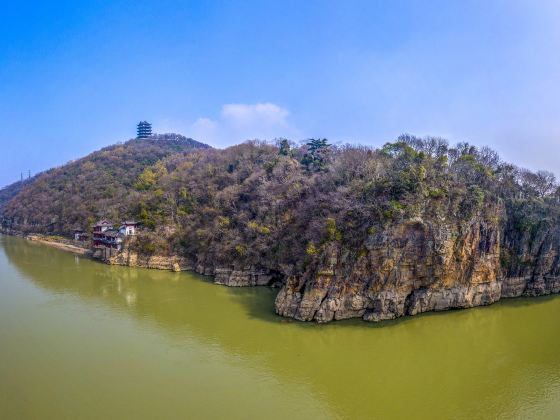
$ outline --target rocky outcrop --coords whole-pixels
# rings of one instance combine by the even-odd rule
[[[560,276],[539,276],[541,277],[511,278],[504,278],[502,285],[501,296],[505,298],[510,298],[524,296],[539,296],[551,294],[560,293]]]
[[[503,259],[504,277],[502,287],[502,297],[537,296],[560,292],[560,226],[552,221],[545,217],[540,222],[529,229],[521,230],[511,223],[506,226],[506,233],[503,245]]]
[[[214,282],[218,284],[234,287],[249,286],[265,286],[270,285],[274,280],[274,276],[269,272],[265,270],[260,270],[253,267],[248,267],[240,269],[220,267],[212,269],[199,265],[196,271],[201,274],[214,276]]]
[[[328,245],[320,262],[301,276],[290,276],[277,296],[275,303],[277,314],[301,320],[322,322],[357,317],[370,321],[381,321],[424,312],[489,305],[504,297],[535,296],[560,292],[559,260],[560,236],[557,229],[546,230],[529,239],[517,240],[495,220],[473,219],[466,225],[445,220],[425,221],[417,218],[391,227],[368,238],[361,256],[355,259],[336,244]],[[514,255],[519,264],[512,265],[503,259],[504,252]]]
[[[118,265],[134,267],[168,270],[177,272],[182,271],[194,271],[202,275],[213,277],[215,283],[232,287],[259,286],[277,286],[282,282],[283,276],[280,274],[269,270],[252,267],[214,267],[210,264],[196,264],[191,260],[183,256],[173,255],[145,254],[138,252],[137,247],[133,246],[135,240],[130,238],[124,244],[123,251],[117,251],[116,249],[102,248],[94,250],[92,254],[93,258],[112,265]]]
[[[176,271],[188,271],[193,269],[192,264],[186,259],[182,257],[174,255],[169,256],[152,254],[148,255],[142,255],[129,249],[125,249],[121,252],[116,252],[107,257],[99,253],[93,256],[113,265],[122,265],[126,266],[156,269]]]

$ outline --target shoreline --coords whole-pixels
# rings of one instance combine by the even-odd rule
[[[39,243],[45,245],[61,250],[79,255],[92,257],[92,253],[90,249],[86,248],[80,247],[76,245],[69,244],[51,239],[37,235],[28,235],[23,238],[31,242]]]
[[[286,285],[282,286],[276,299],[275,312],[285,318],[305,322],[327,323],[334,321],[352,318],[374,323],[403,318],[429,312],[441,312],[452,310],[468,309],[481,306],[489,306],[500,301],[524,297],[537,297],[555,295],[560,293],[560,278],[550,279],[557,287],[544,287],[545,285],[530,285],[539,287],[527,288],[532,282],[530,278],[510,278],[482,284],[466,286],[464,291],[453,289],[433,290],[430,294],[442,294],[440,301],[452,291],[452,295],[465,297],[474,294],[478,298],[468,302],[450,304],[446,302],[442,305],[430,308],[423,299],[417,299],[415,311],[394,317],[366,317],[365,311],[361,314],[355,313],[331,319],[321,319],[314,316],[310,318],[301,318],[296,312],[291,313],[285,309],[297,310],[297,305],[293,308],[285,302],[279,310],[278,300],[285,300],[289,297],[293,298]],[[214,284],[232,287],[242,287],[265,286],[275,288],[275,284],[270,283],[271,278],[269,274],[255,269],[236,270],[228,268],[218,268],[208,269],[201,266],[194,266],[181,257],[156,255],[146,256],[140,256],[127,250],[107,259],[99,257],[94,250],[63,242],[67,239],[34,234],[24,235],[20,232],[0,232],[8,236],[22,237],[30,241],[85,257],[108,265],[112,265],[161,270],[173,272],[188,271],[212,278]]]
[[[19,231],[0,229],[0,234],[13,237],[18,237],[36,243],[41,244],[67,252],[86,257],[92,260],[109,265],[113,265],[143,268],[174,272],[187,271],[198,272],[192,265],[187,263],[183,258],[175,255],[170,256],[158,255],[139,255],[136,253],[131,253],[129,249],[125,249],[115,255],[110,256],[106,258],[99,251],[99,249],[93,249],[89,247],[79,245],[74,241],[62,237],[45,235],[34,233],[24,233]]]

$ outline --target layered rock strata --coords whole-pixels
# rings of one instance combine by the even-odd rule
[[[363,255],[354,260],[343,250],[333,244],[328,248],[319,264],[301,276],[290,276],[277,296],[275,303],[277,314],[301,320],[322,322],[358,317],[368,321],[381,321],[424,312],[488,305],[506,297],[537,296],[560,292],[559,260],[560,238],[557,228],[544,231],[530,239],[520,240],[494,222],[476,219],[465,225],[457,225],[441,220],[436,223],[416,219],[393,227],[368,238]],[[504,254],[513,255],[516,263],[504,260]]]

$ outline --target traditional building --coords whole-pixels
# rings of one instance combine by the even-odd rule
[[[119,231],[114,229],[113,229],[106,231],[104,234],[104,239],[103,243],[105,247],[115,249],[119,251],[120,251],[122,247],[123,235],[121,235]]]
[[[93,226],[93,233],[92,237],[93,241],[93,247],[100,247],[104,246],[105,234],[108,230],[113,230],[113,225],[110,221],[106,220],[102,220],[98,222]]]
[[[108,248],[115,249],[119,251],[122,249],[122,244],[125,237],[137,235],[136,234],[138,223],[134,221],[126,221],[122,223],[118,229],[115,229],[110,221],[102,220],[95,224],[93,228],[93,248]]]
[[[88,236],[83,229],[79,228],[75,228],[73,234],[74,232],[74,240],[77,241],[87,241],[88,237]]]
[[[142,121],[138,123],[137,128],[137,138],[148,138],[153,135],[152,134],[152,128],[151,124],[146,121]]]
[[[132,221],[124,221],[121,225],[119,229],[119,232],[125,236],[131,236],[136,235],[136,231],[138,226],[138,222]]]

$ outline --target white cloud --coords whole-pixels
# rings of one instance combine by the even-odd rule
[[[301,133],[289,120],[290,111],[273,103],[264,103],[248,104],[235,103],[223,105],[217,118],[200,117],[192,123],[186,124],[165,120],[155,126],[156,131],[162,131],[162,127],[167,131],[177,131],[186,136],[217,147],[227,146],[239,143],[249,139],[270,140],[279,137],[286,137],[296,140],[301,137]]]
[[[288,126],[287,119],[289,112],[285,109],[273,103],[259,103],[255,104],[227,104],[222,107],[221,115],[224,120],[229,122],[235,126],[245,128],[252,128],[256,126],[264,126],[268,127],[277,126]]]
[[[206,143],[212,143],[218,138],[219,126],[217,122],[212,120],[208,118],[199,118],[192,124],[188,128],[185,135]]]

